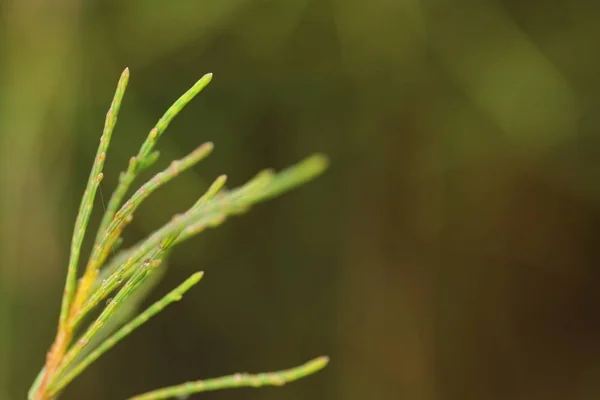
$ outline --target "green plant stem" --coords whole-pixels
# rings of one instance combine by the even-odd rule
[[[227,180],[227,175],[221,175],[216,178],[214,182],[210,185],[205,194],[201,196],[192,208],[196,208],[200,206],[215,197],[221,190],[224,186]]]
[[[115,125],[120,107],[129,78],[129,70],[126,68],[121,75],[110,107],[107,113],[103,133],[100,139],[100,143],[84,194],[82,198],[77,218],[75,224],[67,273],[66,283],[61,306],[61,310],[59,320],[59,326],[64,326],[68,315],[75,289],[77,276],[77,269],[81,247],[93,205],[97,188],[103,176],[102,171],[106,154]]]
[[[47,387],[52,390],[54,378],[59,377],[70,365],[77,356],[88,344],[97,331],[103,326],[119,304],[127,299],[132,292],[145,280],[151,271],[152,265],[146,265],[139,268],[118,292],[113,300],[107,302],[106,306],[99,316],[84,333],[73,345],[63,357],[52,382]]]
[[[134,253],[131,248],[117,254],[110,263],[110,264],[102,268],[101,272],[93,286],[92,293],[96,293],[103,281],[105,285],[108,283],[110,277],[117,271],[118,267],[124,263],[130,255]],[[214,197],[223,187],[227,179],[227,175],[221,175],[212,183],[204,195],[201,196],[194,206],[197,207]],[[184,233],[182,232],[177,239],[177,243],[181,242],[180,238]]]
[[[285,384],[307,376],[317,372],[326,366],[328,362],[328,358],[323,356],[310,361],[300,366],[291,369],[273,372],[254,374],[239,373],[223,377],[189,382],[148,392],[143,394],[132,397],[128,400],[158,400],[176,397],[184,397],[193,394],[207,391],[211,391],[230,388],[243,387],[280,386]]]
[[[276,174],[269,170],[263,171],[258,174],[250,181],[241,187],[229,192],[200,200],[184,214],[177,216],[141,243],[128,250],[121,256],[115,259],[107,268],[115,271],[105,281],[105,285],[92,294],[82,308],[81,312],[77,317],[78,321],[117,287],[117,282],[130,276],[137,263],[156,247],[166,237],[172,236],[174,232],[179,232],[176,241],[178,243],[201,231],[206,227],[212,227],[220,225],[228,216],[239,214],[248,210],[251,205],[274,196],[308,181],[319,175],[326,167],[327,161],[324,156],[316,154]]]
[[[170,108],[164,113],[155,126],[150,132],[144,142],[139,149],[138,154],[130,159],[127,170],[121,173],[119,178],[119,182],[109,201],[104,215],[101,222],[95,242],[99,243],[106,230],[111,222],[130,186],[140,172],[152,164],[158,157],[159,153],[153,150],[159,138],[177,114],[199,93],[209,84],[212,79],[212,73],[208,73],[198,80],[192,87],[176,100]]]
[[[181,231],[175,231],[162,240],[151,253],[151,255],[145,259],[141,265],[137,267],[127,282],[118,292],[114,299],[110,300],[100,315],[77,342],[64,357],[60,367],[58,375],[66,370],[70,364],[77,356],[106,322],[116,312],[116,307],[124,302],[134,293],[139,289],[144,282],[156,269],[160,264],[168,251]]]
[[[57,381],[56,384],[51,386],[52,391],[57,393],[67,385],[84,370],[106,352],[139,327],[172,303],[181,300],[182,296],[186,292],[199,282],[203,276],[203,272],[197,272],[192,275],[177,287],[145,310],[113,334],[103,342],[79,363]]]
[[[182,159],[173,161],[167,169],[157,174],[135,192],[132,196],[120,209],[115,215],[105,231],[103,240],[96,244],[87,267],[87,272],[91,269],[97,269],[106,259],[125,226],[130,220],[133,213],[146,198],[163,185],[174,178],[181,173],[194,165],[209,155],[215,146],[211,142],[207,142],[202,145]]]
[[[120,281],[128,278],[132,274],[139,262],[157,247],[164,251],[176,243],[177,239],[185,228],[185,219],[180,214],[172,219],[171,223],[178,223],[175,227],[159,237],[154,235],[156,240],[150,243],[144,242],[148,245],[141,249],[134,249],[137,251],[126,251],[116,257],[113,263],[104,268],[111,273],[105,278],[103,278],[102,283],[91,295],[78,314],[74,317],[74,323],[78,323],[82,318],[111,292],[118,286]],[[226,180],[226,175],[221,175],[213,183],[206,192],[195,204],[190,210],[194,209],[205,203],[214,197],[223,186]]]

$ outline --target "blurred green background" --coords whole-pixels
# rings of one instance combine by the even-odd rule
[[[241,184],[261,168],[286,166],[317,150],[329,154],[332,166],[321,178],[181,245],[170,257],[168,274],[148,302],[156,299],[197,269],[206,271],[205,279],[178,304],[166,310],[98,361],[68,388],[63,399],[118,399],[159,386],[235,372],[283,369],[324,353],[332,357],[331,365],[319,374],[282,388],[239,389],[196,396],[208,399],[528,399],[594,399],[600,397],[600,157],[600,1],[452,0],[275,0],[165,1],[1,0],[0,13],[0,400],[22,399],[39,369],[55,332],[73,222],[118,76],[127,65],[132,75],[108,158],[101,193],[107,200],[119,174],[162,112],[204,73],[214,72],[213,82],[177,118],[160,141],[161,159],[150,175],[209,139],[217,145],[213,156],[148,199],[125,236],[130,244],[153,231],[177,212],[187,208],[218,173],[228,173],[231,185]]]

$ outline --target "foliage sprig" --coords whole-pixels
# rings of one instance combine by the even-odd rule
[[[314,155],[278,173],[271,170],[262,171],[244,185],[234,190],[225,190],[226,175],[218,176],[207,191],[187,211],[178,215],[147,238],[109,258],[114,249],[118,247],[124,229],[132,220],[134,213],[141,203],[156,190],[209,155],[213,148],[212,142],[205,143],[184,158],[175,161],[139,188],[127,201],[123,202],[127,192],[139,173],[152,165],[160,157],[155,145],[173,119],[212,79],[212,74],[206,74],[175,102],[158,121],[141,146],[136,156],[132,156],[125,171],[120,174],[117,186],[111,196],[96,234],[93,247],[82,276],[78,279],[78,267],[81,249],[99,184],[103,177],[102,171],[111,137],[129,78],[129,70],[125,69],[121,76],[106,119],[104,128],[75,223],[56,337],[47,355],[45,364],[29,392],[29,400],[48,400],[57,398],[68,384],[108,350],[167,306],[176,301],[202,278],[203,272],[197,272],[158,301],[135,317],[131,312],[157,280],[165,260],[173,246],[209,228],[222,224],[228,217],[246,212],[252,205],[283,193],[312,179],[324,171],[328,163],[324,155]],[[192,382],[152,391],[132,398],[138,400],[162,399],[193,394],[203,391],[245,386],[281,385],[311,374],[323,368],[328,362],[327,357],[320,357],[293,369],[251,375],[243,374]],[[75,341],[74,335],[80,330],[82,321],[107,298],[102,311]]]

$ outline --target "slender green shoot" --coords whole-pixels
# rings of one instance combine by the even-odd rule
[[[227,180],[227,175],[220,175],[209,187],[205,194],[201,196],[191,209],[197,208],[204,204],[208,201],[215,197],[221,190],[224,186]]]
[[[96,243],[102,240],[102,236],[108,226],[112,220],[124,197],[131,184],[140,172],[154,163],[157,159],[159,155],[158,151],[153,151],[158,140],[162,134],[171,122],[187,104],[209,84],[212,79],[212,73],[208,73],[201,78],[187,91],[178,99],[174,103],[164,114],[150,132],[144,142],[141,146],[137,155],[131,158],[127,170],[120,175],[119,182],[108,203],[107,208],[100,225],[96,239]]]
[[[119,304],[127,299],[140,284],[148,277],[151,268],[158,266],[147,262],[142,267],[137,269],[135,273],[118,292],[114,299],[108,301],[106,306],[99,316],[75,343],[62,359],[60,366],[56,373],[57,377],[61,375],[71,364],[78,354],[83,350],[98,331],[106,322],[113,313]],[[52,388],[52,383],[50,383],[49,388]]]
[[[180,160],[173,161],[167,169],[157,174],[140,188],[133,195],[121,208],[113,217],[113,219],[105,231],[103,240],[96,244],[87,268],[92,269],[97,268],[105,261],[124,228],[130,220],[129,218],[142,202],[156,190],[166,183],[174,178],[182,172],[190,168],[209,155],[214,146],[211,142],[207,142]]]
[[[95,159],[81,203],[75,224],[67,273],[66,283],[61,306],[61,310],[59,320],[61,326],[64,326],[68,315],[75,289],[77,276],[77,270],[80,252],[85,233],[93,207],[96,191],[100,182],[103,177],[102,171],[107,151],[116,122],[121,103],[129,80],[129,71],[127,67],[123,72],[119,80],[116,91],[109,109],[107,113],[103,132]]]
[[[328,357],[319,357],[299,366],[291,369],[273,372],[255,374],[239,373],[212,379],[193,381],[156,390],[132,397],[128,400],[159,400],[173,398],[184,398],[193,394],[204,392],[231,388],[248,387],[275,386],[281,386],[285,384],[302,378],[315,373],[324,368],[329,361]]]
[[[128,279],[135,271],[141,260],[145,259],[157,246],[165,249],[176,243],[179,236],[186,227],[183,218],[180,214],[172,219],[172,223],[179,222],[179,224],[159,237],[154,235],[155,240],[149,243],[146,240],[146,245],[137,249],[126,251],[116,256],[114,261],[103,269],[111,273],[102,279],[102,283],[92,294],[75,318],[75,321],[79,321],[90,311],[114,290],[115,290],[124,279]],[[213,183],[204,195],[200,197],[196,204],[190,209],[194,209],[205,203],[214,197],[224,185],[226,181],[226,176],[221,174]]]
[[[146,322],[172,303],[181,300],[182,296],[186,292],[199,282],[203,276],[203,272],[196,272],[181,284],[125,325],[108,338],[66,374],[62,377],[53,385],[49,388],[56,394],[61,390],[69,383],[102,355],[131,333],[140,326]]]
[[[178,243],[207,227],[219,226],[228,216],[242,213],[246,211],[254,204],[273,196],[273,191],[288,190],[319,175],[325,169],[326,161],[322,155],[314,155],[297,164],[299,173],[295,174],[296,166],[291,167],[278,174],[273,174],[270,170],[260,173],[252,180],[242,187],[218,196],[209,197],[205,195],[204,201],[199,201],[185,213],[174,218],[144,241],[128,251],[126,260],[118,259],[119,264],[114,268],[115,272],[103,281],[104,285],[89,298],[78,317],[81,318],[117,287],[119,282],[132,274],[136,265],[166,237],[171,236],[175,232],[181,232],[177,240]]]

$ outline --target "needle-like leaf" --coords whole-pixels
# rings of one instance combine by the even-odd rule
[[[183,398],[190,395],[202,392],[242,387],[280,386],[315,373],[324,368],[329,361],[328,357],[323,356],[312,360],[300,366],[291,369],[273,372],[254,374],[240,373],[211,379],[187,382],[182,384],[156,390],[132,397],[128,400],[160,400],[178,397]]]
[[[99,184],[103,177],[102,171],[107,151],[116,122],[120,107],[129,78],[129,71],[126,67],[121,76],[111,106],[107,113],[104,129],[85,191],[83,195],[78,214],[75,224],[67,273],[65,288],[61,307],[60,318],[60,326],[64,325],[66,320],[74,293],[80,252],[86,229],[93,207],[96,192]]]
[[[70,382],[107,351],[132,332],[172,303],[180,300],[185,292],[186,292],[199,282],[203,275],[203,272],[197,272],[191,276],[181,284],[129,322],[117,331],[91,352],[79,363],[71,369],[63,376],[59,378],[55,385],[49,387],[54,392],[59,392]]]

